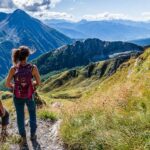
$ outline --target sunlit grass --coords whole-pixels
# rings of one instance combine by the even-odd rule
[[[61,134],[65,142],[68,146],[68,149],[89,150],[101,150],[105,149],[128,150],[146,150],[150,149],[150,89],[150,79],[149,81],[150,75],[150,56],[148,50],[144,54],[140,56],[141,61],[140,64],[136,65],[136,60],[132,59],[128,62],[121,66],[116,73],[109,78],[103,81],[104,82],[99,82],[99,86],[96,86],[83,96],[79,102],[69,107],[66,106],[63,120],[64,119],[61,130]]]
[[[44,109],[40,109],[42,110],[38,111],[38,117],[43,120],[49,120],[53,122],[58,120],[58,117],[56,113],[49,111],[51,110]]]

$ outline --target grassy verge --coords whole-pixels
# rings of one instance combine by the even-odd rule
[[[136,60],[132,59],[128,62],[122,65],[114,75],[102,82],[97,83],[97,85],[86,93],[84,95],[79,102],[74,105],[64,108],[63,121],[61,128],[61,135],[69,150],[150,150],[150,81],[150,48],[142,55]]]
[[[141,99],[140,98],[140,102],[134,101],[131,110],[131,105],[121,110],[106,111],[95,106],[95,107],[83,111],[79,111],[73,114],[74,115],[69,114],[65,115],[61,130],[61,134],[65,143],[68,145],[68,149],[89,150],[107,150],[111,149],[122,150],[148,150],[150,147],[150,111],[146,109],[149,105],[149,98]]]

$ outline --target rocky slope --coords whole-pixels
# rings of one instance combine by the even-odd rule
[[[134,44],[130,43],[122,42],[114,42],[102,41],[98,39],[88,39],[84,41],[78,41],[75,43],[74,44],[61,47],[53,51],[47,53],[34,60],[33,63],[35,63],[38,67],[41,74],[46,74],[52,71],[57,71],[66,68],[68,69],[71,68],[78,66],[86,65],[90,63],[90,62],[94,62],[102,60],[105,60],[120,54],[121,53],[127,53],[134,52],[138,52],[143,50],[143,48]]]
[[[138,52],[134,52],[132,53],[118,56],[114,58],[107,60],[98,62],[94,62],[87,65],[88,66],[77,67],[51,76],[43,82],[40,88],[39,87],[40,92],[50,95],[52,98],[57,99],[61,98],[64,99],[76,99],[81,98],[85,91],[89,90],[92,86],[97,84],[97,81],[101,81],[105,80],[111,76],[116,73],[117,69],[124,63],[128,61],[132,58],[136,58],[137,57],[142,53]]]

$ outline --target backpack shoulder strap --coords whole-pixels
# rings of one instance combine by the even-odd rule
[[[31,64],[29,64],[31,68],[31,73],[33,71],[34,67],[34,65],[30,63]]]
[[[30,70],[32,74],[33,77],[33,73],[34,65],[30,63],[27,65],[30,65],[31,70]]]

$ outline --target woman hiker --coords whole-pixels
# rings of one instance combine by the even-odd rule
[[[36,134],[37,124],[36,111],[36,107],[34,99],[34,90],[36,86],[40,85],[40,75],[37,67],[27,62],[27,60],[30,54],[30,50],[29,48],[25,46],[22,46],[17,49],[13,49],[12,53],[12,57],[13,65],[10,69],[9,73],[6,79],[6,87],[11,88],[13,91],[13,98],[16,111],[17,119],[18,130],[21,137],[21,140],[20,145],[23,146],[27,145],[26,133],[25,128],[25,116],[24,109],[25,105],[27,106],[29,114],[30,120],[30,131],[31,135],[30,139],[33,141],[34,139],[35,141],[37,137]]]

